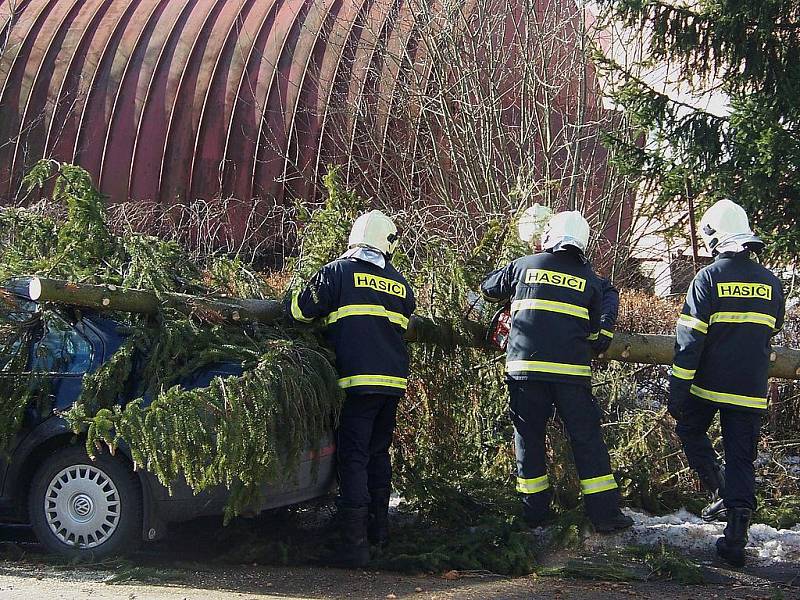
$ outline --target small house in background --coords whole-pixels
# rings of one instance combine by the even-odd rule
[[[688,226],[681,225],[680,216],[667,217],[662,214],[661,218],[640,217],[634,228],[631,241],[632,247],[632,262],[638,265],[648,285],[647,291],[662,297],[685,294],[697,271],[711,262],[712,257],[699,238],[693,250]]]

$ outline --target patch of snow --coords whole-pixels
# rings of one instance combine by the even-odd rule
[[[591,550],[597,550],[616,547],[622,545],[666,546],[679,549],[702,552],[713,552],[716,539],[723,535],[724,523],[707,523],[697,516],[684,509],[670,515],[658,517],[624,508],[625,513],[634,519],[635,524],[631,529],[613,535],[605,536],[596,535],[586,539],[586,547]],[[764,564],[783,563],[800,563],[800,523],[791,529],[778,530],[764,524],[755,524],[750,527],[747,551],[749,556]]]
[[[796,476],[800,476],[800,456],[786,456],[777,460],[783,467],[785,467],[789,475]]]
[[[760,451],[757,456],[754,465],[757,469],[769,466],[773,461],[778,464],[781,468],[785,469],[787,474],[795,477],[800,476],[800,456],[795,455],[785,456],[780,455],[776,456],[769,452]]]

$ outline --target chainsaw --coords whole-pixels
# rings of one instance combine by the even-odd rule
[[[487,341],[494,347],[505,352],[507,348],[509,336],[511,328],[511,304],[509,302],[496,311],[491,320],[487,332]]]

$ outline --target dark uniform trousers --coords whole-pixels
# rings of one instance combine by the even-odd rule
[[[389,451],[396,423],[396,413],[401,396],[381,394],[355,395],[348,394],[343,405],[337,436],[337,459],[340,488],[340,505],[349,508],[356,508],[368,506],[370,502],[370,490],[390,488],[392,472]]]
[[[508,382],[511,406],[511,415],[515,431],[515,449],[517,462],[518,478],[528,481],[542,483],[536,486],[543,489],[534,493],[522,493],[525,515],[527,519],[536,520],[543,518],[549,509],[551,494],[547,479],[545,440],[546,427],[555,407],[567,430],[582,488],[587,515],[595,522],[614,517],[617,513],[619,491],[612,475],[608,450],[602,436],[601,425],[601,413],[589,387],[582,385],[528,380]]]
[[[711,473],[716,469],[717,459],[707,432],[718,410],[719,411],[723,437],[723,445],[725,457],[725,484],[723,501],[727,509],[744,508],[756,509],[754,461],[756,457],[762,419],[760,412],[738,410],[717,405],[690,397],[682,406],[678,414],[673,414],[677,421],[676,429],[691,468],[700,474]]]

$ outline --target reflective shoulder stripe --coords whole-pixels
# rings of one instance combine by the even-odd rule
[[[678,324],[690,328],[694,329],[704,334],[708,333],[708,324],[701,320],[689,315],[681,314],[678,320]]]
[[[679,379],[688,380],[693,380],[696,373],[696,369],[692,370],[683,368],[677,365],[673,364],[671,368],[672,368],[672,375]]]
[[[400,313],[389,311],[382,305],[346,305],[329,314],[325,319],[325,323],[329,325],[343,318],[354,316],[374,316],[386,318],[393,323],[400,325],[404,329],[408,327],[409,319]]]
[[[600,335],[602,335],[611,339],[615,338],[614,337],[614,332],[609,330],[603,329],[600,330]]]
[[[538,372],[579,376],[591,377],[591,367],[587,365],[580,365],[539,361],[530,361],[518,360],[507,362],[506,368],[507,372]]]
[[[298,301],[300,293],[300,290],[295,290],[292,294],[291,309],[291,313],[293,318],[298,321],[305,323],[310,323],[314,320],[305,316],[299,306]]]
[[[516,491],[526,494],[532,494],[541,492],[549,489],[548,475],[545,475],[537,478],[528,479],[517,477]]]
[[[580,480],[581,490],[584,495],[588,495],[607,491],[618,488],[618,486],[612,473],[604,476]]]
[[[541,310],[565,314],[588,320],[589,318],[589,313],[587,308],[572,304],[562,302],[540,299],[524,299],[513,301],[511,309],[512,313],[521,310]]]
[[[358,386],[381,386],[402,389],[406,389],[407,385],[407,379],[405,378],[383,375],[356,375],[338,379],[338,384],[340,388],[345,389]]]
[[[774,329],[776,325],[776,318],[767,314],[755,312],[718,312],[711,315],[709,322],[710,324],[719,323],[747,323],[764,325]]]
[[[713,402],[758,409],[767,409],[768,402],[766,397],[761,398],[713,391],[698,387],[697,385],[692,385],[690,389],[691,393],[699,397]]]

